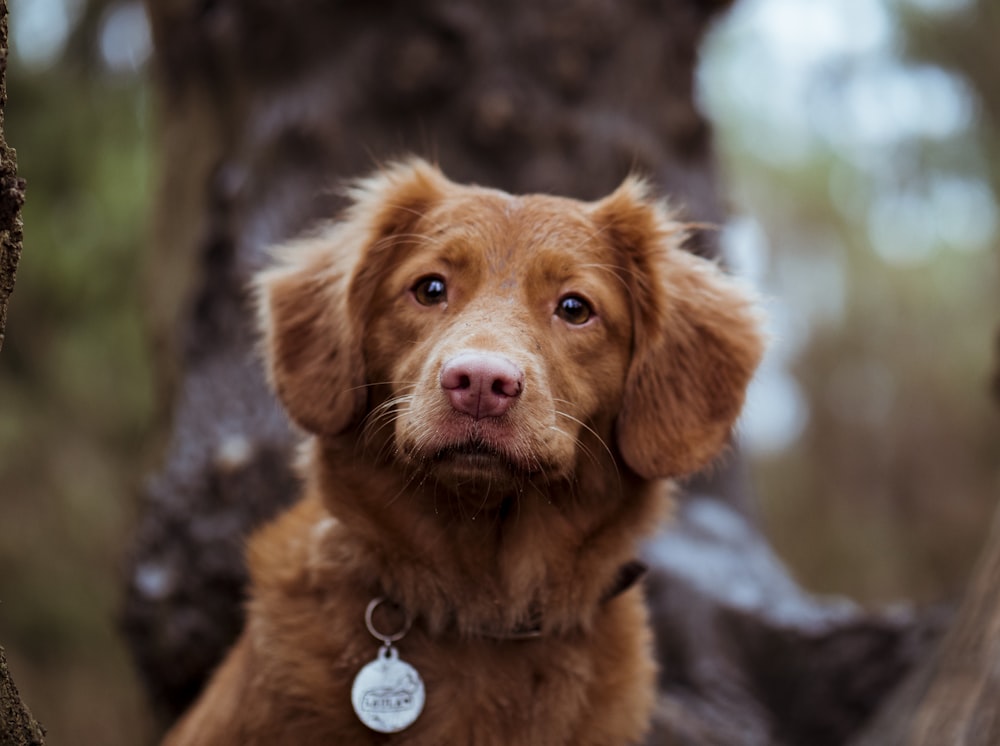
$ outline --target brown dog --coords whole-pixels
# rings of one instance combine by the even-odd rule
[[[714,265],[680,249],[684,233],[634,178],[597,203],[458,186],[422,161],[411,161],[359,183],[344,221],[281,250],[281,264],[259,277],[260,308],[271,381],[292,418],[311,435],[303,450],[305,498],[253,538],[248,549],[252,586],[245,630],[199,701],[167,737],[166,744],[246,745],[257,744],[628,744],[642,740],[653,706],[655,665],[641,592],[627,585],[635,544],[663,514],[669,478],[699,469],[723,447],[763,347],[749,299]],[[374,683],[357,675],[377,658]]]

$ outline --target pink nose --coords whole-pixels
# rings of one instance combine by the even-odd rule
[[[441,370],[440,383],[454,409],[478,419],[486,417],[497,417],[505,413],[523,390],[524,374],[518,366],[508,359],[499,355],[482,352],[462,352],[446,362]]]

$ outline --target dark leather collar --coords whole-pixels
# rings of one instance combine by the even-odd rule
[[[612,584],[601,596],[601,605],[605,604],[627,591],[639,582],[648,571],[648,567],[643,563],[637,560],[631,560],[620,567]],[[521,625],[509,632],[502,633],[484,632],[483,636],[490,639],[506,641],[536,639],[542,636],[542,626],[541,613],[536,611],[531,620]]]
[[[615,581],[610,588],[607,589],[601,598],[602,604],[606,603],[630,589],[644,577],[648,570],[648,566],[638,560],[631,560],[619,568]]]

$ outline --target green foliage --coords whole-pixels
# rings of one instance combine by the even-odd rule
[[[8,80],[7,140],[17,149],[20,173],[29,182],[24,217],[24,249],[9,314],[7,339],[0,361],[0,480],[4,510],[0,533],[0,635],[17,667],[22,694],[49,731],[52,743],[134,744],[142,740],[141,700],[113,625],[121,582],[118,567],[141,472],[153,411],[152,383],[142,319],[143,238],[149,201],[150,163],[144,90],[135,80],[110,82],[97,76],[78,76],[64,67],[30,75],[13,69]]]

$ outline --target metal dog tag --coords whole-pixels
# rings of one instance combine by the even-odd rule
[[[363,667],[354,679],[352,690],[352,705],[359,719],[368,727],[378,732],[391,733],[400,731],[411,725],[421,713],[425,702],[425,691],[423,682],[415,668],[401,659],[393,643],[404,637],[410,627],[411,619],[407,614],[403,628],[390,635],[382,634],[373,624],[373,612],[385,599],[380,597],[372,600],[367,607],[365,621],[369,632],[384,643],[375,659]]]
[[[400,659],[396,648],[390,645],[381,648],[375,660],[364,666],[355,678],[352,690],[352,704],[360,720],[371,729],[383,733],[392,733],[405,729],[415,721],[424,707],[425,695],[424,685],[416,669]]]

